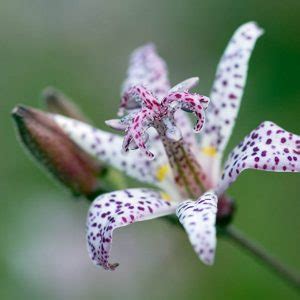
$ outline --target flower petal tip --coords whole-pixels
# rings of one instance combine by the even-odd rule
[[[107,120],[106,119],[105,124],[108,126],[113,129],[120,131],[122,131],[126,129],[126,125],[122,123],[119,119],[109,119],[111,120]]]
[[[103,268],[107,269],[105,270],[115,271],[116,269],[120,264],[118,263],[112,263],[114,264],[109,264]]]
[[[115,263],[110,265],[110,270],[113,271],[120,265],[119,263]]]
[[[23,105],[18,105],[16,106],[12,109],[11,114],[16,121],[19,117],[25,117],[23,116],[27,113],[29,113],[29,109],[25,106]]]
[[[198,85],[199,81],[199,77],[192,77],[183,81],[171,88],[171,91],[170,89],[169,93],[176,92],[183,92],[188,91],[197,85]]]
[[[213,256],[208,258],[209,257],[202,257],[200,256],[201,261],[206,265],[209,266],[213,266],[214,264],[214,253]]]
[[[261,28],[255,21],[251,21],[241,25],[241,27],[239,29],[244,31],[245,34],[249,33],[254,34],[255,39],[256,38],[260,36],[265,32],[263,28]],[[248,38],[250,39],[250,35]]]

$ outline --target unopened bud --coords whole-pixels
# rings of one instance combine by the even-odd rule
[[[52,87],[47,87],[42,93],[42,98],[46,105],[46,109],[50,112],[63,115],[74,119],[88,123],[90,123],[89,119],[85,116],[79,107],[69,98],[60,91]]]
[[[236,208],[235,203],[233,199],[226,195],[222,195],[218,200],[217,220],[217,225],[221,227],[227,226],[232,221]]]
[[[72,191],[74,195],[83,195],[88,196],[96,193],[100,186],[97,176],[101,170],[99,166],[89,155],[84,152],[76,145],[71,140],[63,131],[52,119],[48,114],[39,110],[22,106],[18,106],[12,111],[12,115],[15,121],[18,133],[22,142],[29,151],[36,159],[43,166],[54,175],[54,177],[62,183]]]

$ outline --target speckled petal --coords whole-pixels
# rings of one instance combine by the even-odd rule
[[[176,213],[181,223],[185,229],[188,235],[190,241],[195,251],[199,257],[205,264],[212,265],[214,261],[215,250],[216,246],[216,228],[215,228],[217,208],[217,196],[212,192],[208,192],[203,195],[196,201],[191,201],[189,200],[181,203],[177,208]]]
[[[53,115],[53,118],[60,127],[70,136],[73,141],[89,154],[94,156],[103,162],[125,172],[128,175],[142,182],[154,184],[158,184],[163,187],[164,182],[168,180],[167,175],[164,181],[157,181],[157,171],[168,163],[168,159],[161,144],[156,143],[154,149],[150,148],[156,155],[154,159],[150,161],[140,151],[131,151],[125,154],[122,150],[123,137],[100,130],[93,127],[88,124],[72,119],[59,115]]]
[[[166,64],[162,58],[157,54],[154,44],[147,44],[142,46],[134,51],[131,56],[129,66],[127,73],[127,77],[122,86],[122,90],[121,95],[133,86],[138,85],[144,86],[154,94],[158,99],[162,99],[167,93],[170,88],[170,84],[168,78],[168,73]],[[126,106],[121,104],[121,108]]]
[[[223,174],[216,190],[217,194],[220,195],[226,190],[231,183],[235,181],[241,172],[246,169],[255,169],[278,172],[300,172],[300,137],[285,130],[273,123],[268,121],[266,121],[250,133],[230,154],[224,168]]]
[[[111,264],[109,261],[109,254],[112,243],[112,237],[114,229],[125,226],[135,222],[151,219],[175,213],[177,204],[163,200],[163,199],[160,193],[149,189],[127,189],[129,190],[117,191],[99,196],[92,204],[89,210],[87,220],[87,240],[89,255],[94,264],[101,266],[105,269],[110,270],[114,270],[118,265],[118,263]]]
[[[222,153],[227,144],[229,138],[231,134],[239,108],[247,76],[248,64],[250,57],[255,45],[257,38],[262,35],[263,31],[253,22],[249,22],[238,28],[231,39],[224,53],[218,66],[215,79],[210,96],[211,102],[206,114],[205,134],[201,143],[201,147],[205,149],[209,148],[213,148],[217,151]]]

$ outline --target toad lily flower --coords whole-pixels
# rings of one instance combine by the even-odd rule
[[[149,189],[129,189],[100,195],[92,204],[88,213],[87,224],[87,240],[90,257],[95,264],[113,271],[118,264],[109,262],[109,254],[112,242],[113,230],[138,221],[146,220],[175,213],[186,231],[191,243],[200,259],[207,264],[213,264],[216,244],[216,220],[228,187],[245,170],[251,168],[269,171],[300,172],[300,137],[288,132],[271,122],[264,122],[249,134],[229,155],[222,170],[221,165],[222,155],[234,125],[242,96],[247,74],[248,62],[256,41],[263,32],[255,23],[251,22],[241,26],[234,34],[219,64],[210,98],[189,92],[198,82],[198,78],[191,78],[170,89],[165,62],[157,55],[153,45],[147,45],[137,49],[132,55],[127,76],[122,89],[122,97],[119,115],[123,118],[108,121],[107,124],[116,129],[125,131],[125,138],[95,128],[82,122],[58,115],[53,115],[53,119],[82,149],[139,181],[156,186],[160,191]],[[197,119],[194,131],[186,112],[192,112]],[[200,132],[200,143],[196,138],[194,132]],[[204,113],[206,121],[204,126]]]

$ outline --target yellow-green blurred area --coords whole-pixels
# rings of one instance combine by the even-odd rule
[[[75,200],[31,161],[16,140],[10,111],[17,102],[41,108],[40,91],[49,84],[59,88],[74,99],[100,128],[105,128],[104,119],[114,118],[119,101],[120,85],[125,75],[129,54],[136,47],[148,41],[156,43],[160,54],[165,58],[169,67],[171,82],[175,83],[192,76],[200,76],[199,92],[208,96],[218,61],[233,31],[244,22],[255,20],[266,32],[259,40],[251,59],[248,80],[238,120],[227,152],[263,120],[271,120],[289,131],[300,134],[300,94],[299,83],[300,43],[300,2],[296,0],[277,1],[155,0],[84,0],[21,0],[7,1],[1,0],[0,5],[0,114],[1,125],[0,188],[0,299],[248,299],[300,299],[296,292],[252,258],[225,240],[219,238],[215,266],[207,267],[200,262],[183,232],[161,220],[138,223],[115,232],[112,259],[121,263],[116,272],[108,272],[93,266],[88,257],[85,244],[85,220],[88,204],[83,200]],[[234,222],[236,226],[258,241],[289,266],[300,271],[300,217],[300,175],[246,171],[228,191],[237,200],[238,210]]]

